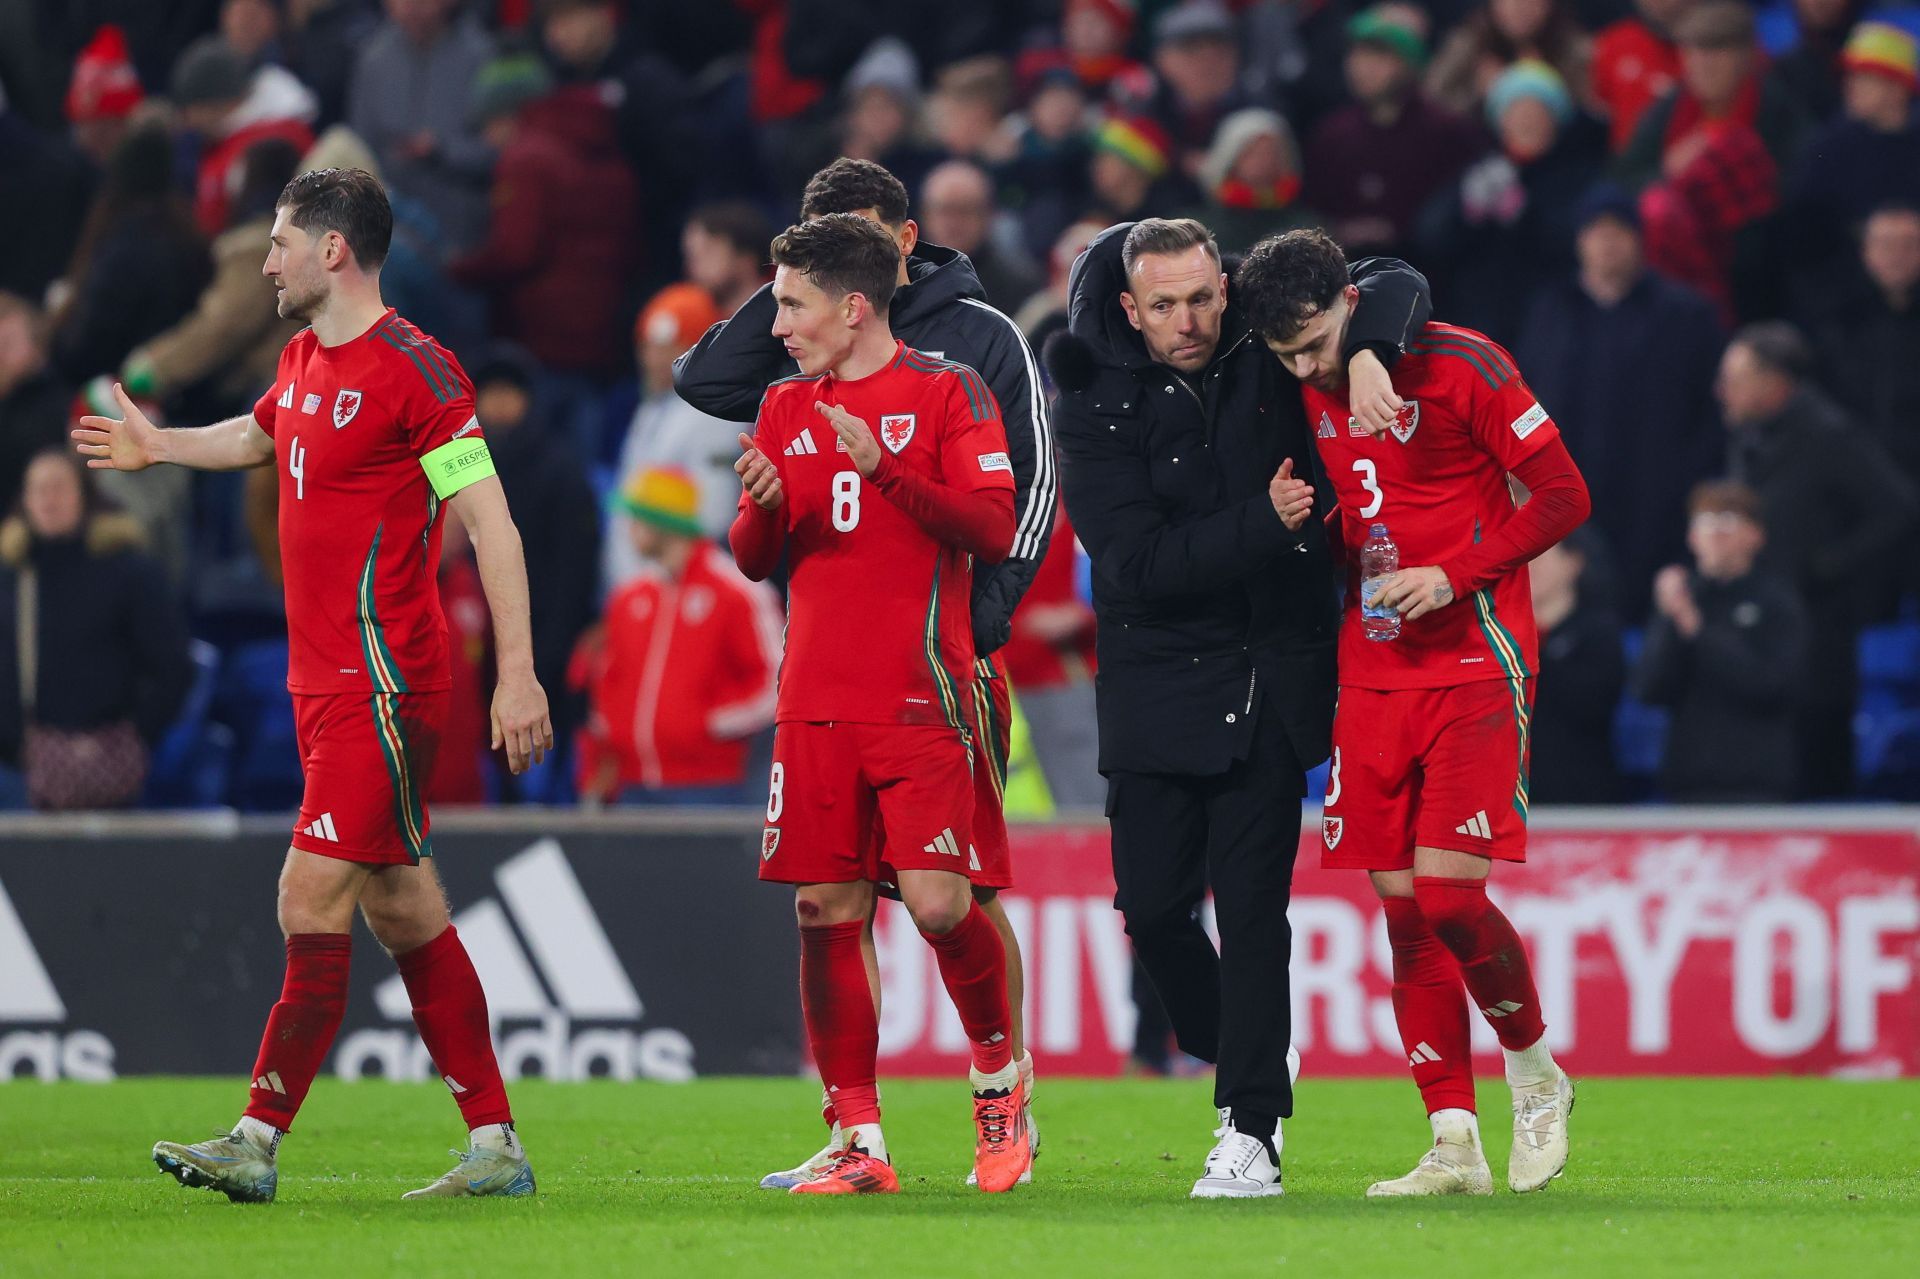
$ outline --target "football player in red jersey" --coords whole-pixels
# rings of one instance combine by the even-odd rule
[[[1356,294],[1340,247],[1319,231],[1298,231],[1264,241],[1248,255],[1239,285],[1253,324],[1277,356],[1299,377],[1335,507],[1328,520],[1335,547],[1344,549],[1348,606],[1340,637],[1338,705],[1323,828],[1323,865],[1368,870],[1384,907],[1393,957],[1395,1015],[1414,1076],[1430,1114],[1435,1144],[1408,1175],[1370,1186],[1369,1197],[1492,1192],[1491,1176],[1479,1141],[1469,1054],[1468,992],[1498,1035],[1513,1096],[1514,1133],[1507,1181],[1517,1193],[1541,1188],[1566,1165],[1573,1084],[1552,1058],[1525,946],[1485,889],[1494,860],[1525,860],[1529,715],[1538,656],[1525,565],[1583,521],[1590,510],[1586,487],[1554,424],[1499,345],[1473,331],[1431,322],[1409,342],[1392,379],[1406,405],[1390,428],[1378,434],[1348,417],[1340,351]],[[1402,569],[1361,582],[1360,549],[1382,525],[1399,548]],[[1397,635],[1370,639],[1360,606],[1399,613]],[[1509,475],[1530,495],[1516,508]],[[1305,477],[1291,481],[1297,497],[1312,497]],[[1378,632],[1395,631],[1390,612]]]
[[[796,885],[803,1012],[810,1044],[846,1146],[794,1194],[886,1193],[899,1189],[882,1134],[875,1076],[878,1026],[860,943],[881,871],[878,829],[903,902],[930,946],[971,1045],[976,1180],[984,1192],[1011,1190],[1032,1162],[1021,1077],[1013,1058],[1003,943],[971,892],[973,761],[966,711],[974,662],[969,602],[972,557],[994,562],[1006,556],[1014,535],[1013,479],[998,405],[974,370],[916,352],[891,336],[887,310],[899,269],[899,248],[883,228],[854,214],[830,214],[789,229],[772,243],[777,310],[773,329],[802,371],[767,388],[753,436],[741,435],[743,498],[730,540],[742,572],[759,581],[789,556],[789,617],[760,877]]]
[[[73,434],[90,467],[134,472],[163,461],[212,471],[278,465],[280,533],[290,645],[289,687],[295,706],[306,790],[280,880],[278,913],[288,952],[284,986],[262,1039],[246,1112],[230,1135],[195,1144],[157,1143],[152,1157],[183,1184],[222,1190],[233,1201],[271,1201],[277,1185],[276,1154],[341,1024],[347,993],[351,924],[356,906],[400,970],[422,1038],[470,1129],[470,1147],[453,1170],[406,1198],[534,1193],[534,1177],[518,1140],[490,1036],[485,996],[429,859],[433,851],[422,789],[430,773],[450,682],[447,631],[435,580],[443,504],[458,516],[472,541],[495,627],[499,677],[492,707],[492,736],[518,774],[552,747],[547,698],[533,675],[526,575],[521,544],[474,413],[471,383],[450,354],[383,304],[378,277],[391,238],[392,212],[379,181],[363,171],[332,169],[300,175],[281,193],[263,272],[277,289],[279,313],[310,323],[283,350],[275,383],[248,414],[201,429],[156,430],[116,385],[124,420],[85,416]]]

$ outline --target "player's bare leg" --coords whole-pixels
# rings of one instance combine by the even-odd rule
[[[280,880],[277,915],[286,940],[287,966],[281,998],[271,1011],[254,1070],[249,1103],[241,1120],[228,1135],[193,1144],[159,1142],[152,1150],[156,1165],[184,1185],[220,1190],[234,1201],[271,1202],[277,1189],[277,1150],[323,1062],[345,1013],[352,911],[373,868],[289,848]]]
[[[1031,1144],[1026,1124],[1025,1088],[1013,1057],[1004,947],[965,876],[948,870],[903,870],[898,875],[901,897],[920,932],[934,950],[940,975],[968,1038],[973,1058],[970,1071],[976,1138],[974,1167],[978,1188],[991,1194],[1010,1190],[1031,1167]]]
[[[454,1168],[427,1186],[407,1193],[404,1198],[532,1195],[536,1189],[535,1179],[516,1132],[492,1045],[485,997],[470,957],[451,923],[446,900],[430,858],[414,865],[380,867],[361,892],[360,908],[374,936],[395,960],[412,1003],[415,1022],[443,1081],[451,1090],[469,1129],[469,1142]]]

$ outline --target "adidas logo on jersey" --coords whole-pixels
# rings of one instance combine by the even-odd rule
[[[811,435],[810,428],[803,428],[802,432],[783,449],[783,456],[800,456],[817,454],[818,449]]]
[[[277,403],[278,408],[292,409],[294,407],[295,383],[291,380]]]
[[[1492,839],[1489,821],[1485,810],[1479,810],[1471,819],[1455,828],[1454,833],[1482,839]]]
[[[923,847],[924,852],[951,856],[957,858],[962,855],[956,838],[950,827],[944,829],[933,841]]]
[[[1436,1062],[1443,1060],[1442,1056],[1425,1041],[1420,1041],[1409,1055],[1409,1066],[1418,1066],[1425,1063]]]
[[[321,814],[319,818],[302,829],[302,833],[314,838],[336,843],[340,842],[330,811]]]
[[[493,874],[497,893],[455,913],[453,920],[478,972],[495,1026],[501,1064],[509,1080],[530,1073],[552,1080],[649,1078],[678,1083],[693,1078],[693,1045],[682,1032],[671,1028],[636,1029],[645,1007],[557,839],[540,840],[500,865]],[[336,1073],[349,1080],[371,1075],[404,1080],[440,1079],[457,1095],[464,1085],[438,1071],[412,1028],[411,1001],[397,974],[375,988],[375,1002],[382,1016],[406,1029],[361,1029],[343,1037],[331,1063]]]
[[[1337,438],[1336,428],[1329,414],[1323,410],[1316,432],[1317,438],[1324,439]]]

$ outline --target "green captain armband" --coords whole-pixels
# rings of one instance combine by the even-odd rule
[[[447,500],[469,485],[496,474],[486,440],[478,435],[453,440],[433,450],[420,460],[438,499]]]

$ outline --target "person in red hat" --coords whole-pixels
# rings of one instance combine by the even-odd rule
[[[77,57],[66,97],[65,112],[72,127],[75,144],[102,167],[128,128],[128,120],[145,96],[129,55],[125,35],[119,26],[107,25],[100,28]]]
[[[1853,236],[1873,210],[1889,204],[1920,206],[1920,127],[1913,122],[1913,105],[1920,78],[1920,51],[1912,34],[1888,23],[1864,22],[1856,27],[1842,54],[1844,114],[1815,135],[1788,190],[1799,219],[1795,244],[1823,251],[1818,262],[1826,268],[1841,266],[1854,247]]]

